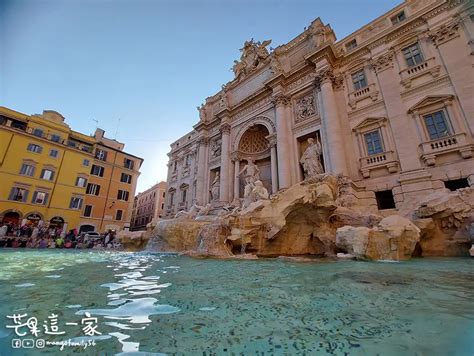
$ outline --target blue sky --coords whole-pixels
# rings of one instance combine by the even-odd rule
[[[222,85],[233,78],[231,68],[234,59],[238,59],[243,42],[251,38],[258,40],[272,39],[273,48],[287,42],[296,36],[318,16],[325,23],[330,23],[339,40],[400,3],[393,0],[255,0],[251,1],[181,0],[0,0],[0,105],[28,114],[40,113],[45,109],[55,110],[63,114],[72,129],[88,134],[94,132],[97,120],[108,136],[125,143],[127,152],[137,155],[145,159],[137,191],[143,191],[159,180],[166,180],[167,153],[171,142],[188,132],[198,120],[197,107],[209,96],[215,94]]]

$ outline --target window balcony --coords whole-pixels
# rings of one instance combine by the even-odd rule
[[[470,141],[465,133],[461,133],[459,134],[451,135],[442,138],[421,143],[420,146],[422,153],[421,157],[425,163],[429,166],[434,166],[436,163],[436,157],[445,154],[453,152],[459,152],[463,159],[473,158],[474,144]]]
[[[438,77],[440,73],[441,66],[436,64],[435,58],[434,57],[418,64],[414,66],[408,67],[400,71],[401,83],[405,88],[410,88],[414,79],[421,77],[427,74],[431,75],[432,79]]]
[[[365,87],[358,90],[352,91],[354,92],[349,93],[349,105],[353,111],[357,106],[357,102],[361,101],[367,98],[371,98],[373,102],[374,101],[378,100],[379,95],[379,91],[375,89],[377,88],[376,87],[374,83],[372,83]]]
[[[360,162],[361,172],[364,178],[370,178],[370,171],[375,169],[386,168],[389,173],[394,173],[398,171],[399,164],[394,151],[388,151],[368,156],[360,158]]]

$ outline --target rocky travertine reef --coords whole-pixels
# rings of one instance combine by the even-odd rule
[[[369,193],[359,191],[346,177],[321,174],[308,179],[266,199],[260,199],[244,205],[245,208],[231,207],[212,209],[201,207],[190,214],[181,214],[174,219],[160,221],[151,233],[151,239],[147,249],[165,252],[185,252],[192,255],[220,257],[248,257],[252,255],[262,257],[289,256],[337,256],[370,260],[405,260],[415,256],[467,256],[474,238],[474,188],[467,188],[452,192],[445,190],[427,197],[405,216],[395,215],[381,217],[369,198]],[[207,215],[211,211],[215,214]]]

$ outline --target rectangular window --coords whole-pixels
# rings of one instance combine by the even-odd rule
[[[405,20],[406,18],[404,11],[401,12],[391,18],[391,21],[393,25],[395,25]]]
[[[116,212],[116,216],[115,220],[119,220],[118,221],[122,220],[122,216],[123,212],[122,210],[117,210]]]
[[[161,208],[163,211],[164,207],[164,203],[161,204]]]
[[[99,160],[106,161],[107,159],[107,151],[100,149],[96,149],[95,158]]]
[[[81,209],[83,201],[83,199],[79,197],[72,197],[71,199],[69,208],[72,209],[77,209],[75,210]]]
[[[120,180],[121,182],[131,184],[132,180],[132,176],[130,174],[122,173],[121,174],[121,178]]]
[[[53,158],[57,158],[59,154],[59,151],[55,149],[51,149],[49,153],[49,156]]]
[[[55,172],[51,170],[47,169],[43,169],[41,173],[40,179],[41,178],[42,179],[49,180],[49,181],[53,180]]]
[[[32,176],[33,176],[35,171],[35,167],[31,165],[24,163],[21,168],[20,173],[21,175]]]
[[[77,177],[76,179],[76,183],[75,185],[79,187],[85,187],[87,183],[87,179],[82,177]]]
[[[424,116],[424,121],[429,135],[431,140],[433,140],[448,136],[451,134],[450,131],[449,126],[447,122],[443,111],[440,111]]]
[[[9,196],[9,200],[23,202],[27,202],[28,190],[22,188],[14,187],[13,187],[11,191]]]
[[[183,203],[186,202],[187,190],[188,189],[182,191],[182,201]]]
[[[90,217],[92,214],[92,205],[85,205],[84,211],[83,214],[84,217]]]
[[[88,159],[84,159],[83,162],[83,166],[89,166],[90,162]]]
[[[43,192],[39,191],[35,191],[33,195],[32,202],[34,204],[39,204],[44,205],[47,203],[48,193]]]
[[[346,44],[346,48],[347,50],[351,50],[357,47],[357,43],[356,39],[354,39],[352,40]]]
[[[40,128],[35,128],[32,133],[35,136],[39,137],[43,137],[43,130],[39,129]]]
[[[86,190],[86,194],[93,195],[94,195],[98,196],[100,191],[100,185],[96,184],[88,183],[87,186]]]
[[[163,192],[162,195],[163,198],[165,198],[165,192]]]
[[[53,134],[51,136],[51,141],[58,142],[60,142],[61,138],[59,135]]]
[[[129,192],[127,191],[122,190],[118,190],[117,199],[120,200],[128,201],[129,197]]]
[[[170,195],[170,205],[174,205],[174,192],[171,192]]]
[[[124,161],[124,167],[128,169],[133,170],[134,165],[134,161],[127,158],[125,158]]]
[[[42,151],[42,147],[38,145],[30,143],[31,144],[28,144],[27,150],[31,152],[37,153],[41,153]]]
[[[95,165],[92,165],[91,170],[91,174],[94,175],[98,176],[103,177],[104,173],[104,167]]]
[[[352,78],[355,91],[366,87],[367,86],[367,82],[364,70],[361,70],[357,72],[353,74],[352,73]]]
[[[423,57],[419,47],[418,43],[416,43],[402,50],[404,56],[406,60],[408,66],[411,67],[419,64],[423,62]]]
[[[380,210],[390,209],[394,209],[397,207],[396,206],[393,195],[392,190],[387,190],[383,191],[379,191],[375,192],[376,199],[379,211]]]
[[[377,154],[383,152],[382,140],[381,139],[379,130],[374,131],[364,134],[368,154],[371,155]]]

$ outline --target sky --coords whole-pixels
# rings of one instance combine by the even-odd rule
[[[199,119],[197,108],[208,97],[218,92],[223,84],[233,79],[232,66],[234,59],[240,58],[239,48],[249,39],[261,40],[272,39],[271,47],[286,43],[298,35],[317,17],[330,24],[339,40],[396,6],[401,0],[211,0],[0,0],[0,105],[27,114],[40,113],[44,110],[55,110],[62,114],[72,129],[87,134],[92,134],[98,126],[106,131],[106,136],[125,143],[125,152],[144,158],[136,192],[143,191],[160,180],[166,180],[169,144],[189,131]]]

